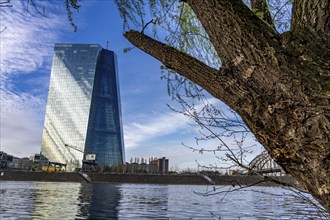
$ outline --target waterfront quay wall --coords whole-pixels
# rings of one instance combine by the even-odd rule
[[[112,174],[92,173],[91,176],[92,182],[103,182],[126,183],[136,183],[159,184],[187,184],[198,185],[207,184],[207,183],[204,178],[198,175],[168,175],[146,174]]]
[[[1,180],[10,181],[40,181],[59,182],[85,182],[78,173],[70,172],[39,172],[19,171],[9,171],[3,170],[1,171],[0,172],[0,182]]]
[[[253,184],[265,186],[274,186],[279,185],[273,182],[262,182],[263,178],[257,175],[245,176],[209,176],[210,179],[206,179],[201,175],[189,175],[185,174],[179,175],[162,175],[140,174],[104,174],[96,173],[90,175],[92,182],[102,182],[125,183],[139,183],[162,184],[166,184],[205,185],[209,185],[213,184],[218,185],[251,185]],[[276,177],[273,177],[277,180],[284,183],[292,185],[296,185],[298,183],[290,176],[280,176]]]
[[[212,184],[221,185],[249,185],[259,183],[256,185],[271,186],[276,186],[277,184],[270,182],[257,183],[263,178],[255,175],[249,176],[209,176],[209,180],[200,175],[181,174],[173,175],[140,174],[125,174],[103,173],[87,173],[92,183],[132,183],[155,184],[165,184],[208,185]],[[0,171],[0,180],[13,181],[39,181],[62,182],[85,182],[87,181],[75,172],[34,172],[12,171]],[[296,184],[296,181],[290,176],[274,177],[280,181],[289,184]]]

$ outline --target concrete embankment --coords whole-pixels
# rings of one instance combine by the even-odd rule
[[[133,183],[156,184],[184,184],[203,185],[207,184],[226,185],[248,185],[255,184],[262,181],[262,177],[256,176],[208,176],[211,178],[206,178],[200,175],[165,175],[143,174],[123,174],[101,173],[89,173],[88,176],[92,183],[102,183],[106,182],[113,183]],[[9,171],[0,171],[0,180],[19,181],[42,181],[65,182],[87,182],[80,174],[73,172],[59,172],[55,173],[41,172],[31,172]],[[293,178],[289,176],[284,176],[282,177],[276,177],[279,181],[291,184],[296,184]],[[270,182],[264,182],[257,185],[270,186],[274,186],[277,184]]]
[[[278,185],[273,182],[262,182],[263,178],[259,176],[209,176],[209,178],[205,178],[201,175],[151,175],[129,174],[102,174],[96,173],[90,175],[93,182],[103,182],[126,183],[140,183],[163,184],[184,184],[203,185],[207,184],[226,185],[249,185],[258,183],[257,185],[269,186],[273,186]],[[278,181],[288,184],[295,184],[296,182],[292,177],[288,176],[276,177]]]
[[[0,171],[0,180],[15,181],[40,181],[61,182],[85,182],[77,173],[69,172],[39,172],[9,171]]]

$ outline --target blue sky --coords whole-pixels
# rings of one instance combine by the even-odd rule
[[[119,77],[124,127],[124,135],[126,151],[126,162],[132,157],[159,157],[164,156],[170,158],[170,167],[178,167],[183,170],[188,167],[196,168],[196,161],[205,165],[218,163],[213,155],[200,154],[185,148],[182,143],[195,146],[194,138],[198,132],[197,126],[191,126],[192,122],[182,115],[171,111],[165,103],[173,104],[167,93],[166,82],[160,79],[160,63],[150,56],[136,49],[124,54],[122,49],[132,45],[123,37],[122,21],[113,2],[109,0],[83,0],[79,13],[74,15],[74,20],[78,27],[78,32],[74,33],[67,19],[63,1],[38,2],[45,5],[46,18],[37,14],[31,5],[27,8],[26,1],[20,0],[12,0],[13,8],[1,8],[1,30],[7,29],[1,33],[1,49],[0,53],[1,69],[1,150],[19,157],[29,156],[40,151],[42,131],[45,111],[54,43],[96,43],[105,48],[107,39],[109,43],[109,49],[115,51],[118,59]],[[206,147],[212,148],[218,144],[211,142]],[[247,144],[252,144],[254,140],[250,139]]]

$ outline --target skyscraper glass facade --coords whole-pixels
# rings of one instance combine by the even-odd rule
[[[88,154],[96,154],[96,163],[100,165],[105,165],[110,166],[114,164],[123,163],[124,159],[124,147],[121,116],[119,86],[118,81],[116,57],[113,51],[102,49],[99,45],[91,44],[55,44],[46,112],[42,141],[41,153],[53,162],[58,162],[67,164],[69,169],[81,168],[83,157]]]

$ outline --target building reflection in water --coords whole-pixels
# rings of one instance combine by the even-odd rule
[[[81,187],[79,199],[79,211],[77,217],[83,218],[87,217],[90,219],[108,219],[127,218],[131,219],[142,218],[154,218],[152,219],[166,218],[168,214],[168,186],[164,185],[132,184],[111,184],[107,183],[105,184],[83,184]]]
[[[77,199],[79,195],[79,189],[80,183],[65,183],[43,182],[33,182],[33,193],[31,198],[34,202],[34,209],[31,215],[32,218],[49,219],[57,219],[61,216],[61,219],[74,219],[76,214],[78,211],[78,206],[79,202]]]
[[[168,212],[168,185],[160,185],[138,184],[122,184],[121,187],[121,192],[122,196],[120,204],[118,209],[120,214],[118,216],[131,219],[146,218],[160,219],[167,218]]]
[[[276,187],[251,187],[250,191],[240,191],[236,193],[229,193],[223,201],[218,196],[202,197],[193,193],[205,191],[205,186],[175,185],[121,184],[89,184],[54,182],[30,182],[0,181],[0,219],[118,219],[211,219],[210,211],[221,218],[230,219],[245,218],[252,219],[320,219],[329,219],[328,215],[321,216],[318,210],[306,203],[298,200],[292,192]]]
[[[119,218],[130,219],[144,218],[161,219],[166,219],[173,216],[169,213],[168,203],[169,197],[169,186],[165,185],[133,184],[117,184],[103,183],[95,184],[40,182],[34,183],[28,196],[33,202],[29,212],[32,218],[51,219],[57,219],[60,217],[63,219],[115,219]]]
[[[80,189],[79,198],[79,211],[76,217],[80,217],[84,218],[87,217],[90,219],[116,219],[118,215],[118,205],[121,198],[120,188],[119,190],[120,185],[108,184],[110,183],[104,184],[82,184]]]

